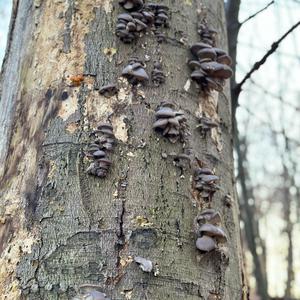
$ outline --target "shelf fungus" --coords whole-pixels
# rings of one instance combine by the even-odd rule
[[[134,85],[138,84],[139,83],[144,83],[148,81],[149,81],[149,77],[144,68],[143,62],[135,58],[134,58],[130,60],[128,65],[124,68],[122,72],[122,76],[126,78],[128,81],[130,83]]]
[[[159,132],[164,136],[168,138],[171,143],[175,143],[182,137],[186,127],[186,119],[182,111],[176,111],[173,104],[168,102],[163,102],[155,114],[156,120],[153,125],[153,129]]]
[[[150,25],[154,23],[154,15],[151,11],[143,10],[139,12],[123,13],[117,16],[117,22],[115,34],[125,43],[130,43],[137,39],[140,35],[140,33],[145,32]]]
[[[202,252],[209,252],[217,248],[217,244],[227,242],[227,238],[226,234],[221,226],[221,217],[219,213],[213,209],[206,209],[197,216],[194,221],[194,230],[197,236],[196,244],[196,248]]]
[[[85,154],[88,159],[93,160],[89,166],[86,171],[88,174],[103,178],[107,176],[109,170],[112,163],[108,157],[108,153],[113,150],[116,140],[113,132],[113,128],[110,124],[106,123],[100,123],[94,133],[96,137],[95,142],[90,144]]]
[[[191,77],[201,88],[204,93],[208,93],[213,90],[222,91],[225,83],[225,80],[231,77],[233,73],[230,66],[232,62],[231,59],[224,50],[215,47],[215,36],[217,32],[206,25],[202,25],[199,30],[199,33],[201,38],[201,42],[196,43],[190,48],[192,55],[193,53],[194,58],[187,63],[192,70]]]
[[[212,197],[219,187],[216,183],[217,182],[219,181],[219,177],[213,174],[213,173],[210,169],[206,168],[199,168],[195,170],[194,175],[194,187],[199,191],[202,198],[208,201],[211,201]]]
[[[83,287],[85,288],[81,288],[82,291],[71,300],[110,300],[105,293],[95,290],[88,286]]]
[[[166,77],[163,71],[162,72],[162,67],[161,63],[156,61],[155,63],[154,61],[154,68],[151,74],[152,81],[156,87],[157,87],[165,82],[165,77]]]
[[[152,261],[149,260],[139,256],[135,256],[137,257],[134,257],[134,261],[138,264],[139,264],[139,265],[142,270],[142,271],[146,272],[151,273],[153,269],[153,265]]]
[[[151,3],[147,4],[143,4],[143,0],[124,0],[119,2],[122,7],[128,11],[119,15],[118,14],[116,28],[115,32],[122,42],[126,43],[130,43],[140,37],[142,33],[147,31],[148,29],[152,29],[155,31],[160,28],[169,26],[168,21],[168,7],[164,5],[160,4]],[[160,37],[158,40],[161,42],[163,39]],[[164,35],[161,32],[160,35]]]
[[[117,94],[118,93],[118,89],[116,85],[114,84],[107,84],[109,85],[102,86],[99,91],[100,94],[103,95],[108,98],[113,96]]]
[[[214,128],[216,128],[220,125],[219,124],[210,118],[205,116],[206,115],[203,115],[198,118],[199,123],[200,124],[196,127],[199,128],[202,135],[204,136]]]

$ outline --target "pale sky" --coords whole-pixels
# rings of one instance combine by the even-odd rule
[[[0,0],[0,65],[2,64],[2,60],[5,52],[6,41],[7,37],[7,32],[9,24],[11,8],[11,5],[12,1],[8,0]]]

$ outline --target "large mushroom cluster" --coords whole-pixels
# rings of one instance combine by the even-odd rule
[[[138,38],[141,32],[145,32],[150,25],[154,23],[154,14],[148,10],[144,9],[138,12],[133,12],[123,13],[117,16],[117,20],[116,31],[116,35],[125,43],[130,43],[134,40]]]
[[[212,209],[206,209],[197,216],[194,221],[194,230],[197,236],[196,245],[197,249],[203,252],[209,252],[217,248],[218,243],[224,243],[228,240],[226,234],[221,226],[221,218],[220,213]]]
[[[144,83],[148,81],[149,79],[149,77],[145,70],[145,69],[144,65],[142,61],[135,57],[130,59],[128,65],[124,68],[122,72],[122,76],[126,78],[128,81],[130,83],[134,85],[138,84],[139,83]]]
[[[152,3],[146,4],[141,0],[122,0],[118,3],[128,12],[120,14],[117,18],[116,35],[125,43],[131,43],[139,37],[141,33],[154,26],[155,34],[157,37],[159,42],[163,41],[163,34],[157,29],[159,28],[168,26],[168,7],[164,5]]]
[[[201,42],[196,43],[190,48],[192,55],[193,53],[194,58],[187,63],[192,70],[191,77],[201,88],[203,92],[208,93],[213,90],[222,91],[226,80],[232,76],[232,70],[230,66],[232,62],[231,59],[224,50],[215,47],[215,37],[216,31],[206,26],[208,25],[203,25],[203,27],[200,27],[199,33],[201,38]]]
[[[107,176],[109,169],[112,163],[108,157],[108,153],[113,150],[116,140],[113,131],[113,127],[108,123],[100,123],[97,128],[97,129],[94,133],[96,136],[94,143],[90,144],[86,152],[86,157],[93,161],[92,162],[86,171],[88,174],[103,178]]]
[[[218,189],[217,181],[219,180],[219,177],[215,175],[214,174],[209,168],[197,168],[195,171],[194,176],[194,180],[195,188],[199,191],[202,198],[208,200],[206,201],[211,201],[212,198],[214,194]]]
[[[168,138],[170,142],[175,143],[181,138],[185,129],[185,125],[186,119],[182,111],[176,111],[173,104],[168,102],[163,102],[158,109],[155,114],[156,120],[153,125],[153,129],[159,132],[164,136]]]

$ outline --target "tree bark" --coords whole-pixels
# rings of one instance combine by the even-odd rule
[[[189,53],[188,46],[199,40],[197,33],[197,10],[203,3],[207,7],[209,23],[219,31],[218,47],[226,48],[226,37],[223,1],[164,1],[170,8],[170,27],[167,42],[159,45],[151,32],[131,45],[123,45],[114,35],[116,15],[122,12],[116,1],[15,0],[9,43],[1,79],[0,125],[1,198],[0,247],[1,254],[0,292],[4,299],[72,299],[81,284],[96,284],[113,299],[245,299],[246,291],[243,281],[238,210],[234,189],[230,102],[228,84],[224,94],[202,99],[193,85],[186,91],[185,87],[190,74],[186,64]],[[211,206],[221,212],[224,226],[228,236],[228,243],[217,250],[204,255],[199,253],[195,246],[195,236],[192,230],[193,218],[209,204],[195,196],[192,186],[192,170],[175,167],[172,154],[163,159],[162,153],[182,153],[187,147],[220,177],[220,189],[213,198]],[[113,165],[107,178],[103,179],[93,177],[84,172],[88,165],[82,151],[90,141],[89,132],[98,123],[110,118],[119,142],[113,154]],[[172,144],[152,131],[155,109],[162,100],[170,100],[185,112],[190,132],[188,145]],[[150,84],[132,91],[131,86],[120,78],[121,71],[132,55],[143,59],[148,55],[147,72],[151,72],[155,59],[160,58],[167,76],[166,83],[157,89]],[[196,115],[200,108],[221,120],[220,131],[203,139],[199,133]],[[149,259],[156,264],[156,275],[145,273],[130,259],[137,255]],[[109,98],[100,96],[97,89],[103,85],[119,81],[119,95]],[[77,87],[72,86],[71,77],[83,74],[84,81]],[[233,200],[230,204],[224,200],[229,194]]]

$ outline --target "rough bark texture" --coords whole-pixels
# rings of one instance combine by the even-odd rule
[[[167,33],[168,41],[160,46],[150,32],[133,45],[124,45],[117,40],[114,33],[116,15],[122,11],[116,1],[18,0],[15,4],[9,45],[1,80],[0,138],[1,162],[0,292],[4,299],[72,299],[80,284],[97,284],[113,299],[241,299],[244,294],[238,213],[238,206],[235,200],[230,205],[223,200],[227,194],[234,195],[230,104],[227,85],[225,94],[201,100],[193,84],[187,92],[184,88],[190,73],[186,65],[189,45],[199,40],[197,33],[197,10],[201,1],[164,1],[171,9],[171,26]],[[221,179],[221,188],[213,198],[212,206],[220,211],[229,240],[226,247],[202,256],[195,248],[195,237],[192,231],[193,219],[207,204],[196,197],[191,185],[191,169],[183,170],[175,166],[172,157],[162,159],[162,153],[182,152],[183,144],[172,145],[151,130],[155,110],[161,100],[171,100],[186,113],[191,134],[188,145],[197,157],[207,163]],[[88,133],[98,122],[107,120],[109,115],[119,141],[113,157],[113,166],[107,179],[94,178],[84,173],[88,164],[83,155],[83,147],[90,141]],[[131,54],[144,58],[146,54],[152,59],[147,64],[147,72],[151,72],[155,58],[160,57],[168,75],[166,84],[159,88],[151,86],[141,87],[134,93],[125,81],[119,79],[121,88],[117,96],[110,98],[101,97],[96,89],[117,79]],[[209,23],[220,31],[218,47],[227,48],[223,2],[219,1],[204,1],[207,7]],[[221,120],[220,134],[200,138],[195,113],[201,109]],[[157,266],[156,276],[144,272],[129,258],[136,255],[151,259]],[[84,74],[84,82],[78,87],[70,87],[70,77],[78,74]],[[107,48],[117,49],[116,55],[108,55]],[[67,99],[61,97],[64,90],[69,94]],[[219,107],[215,111],[216,100]]]

